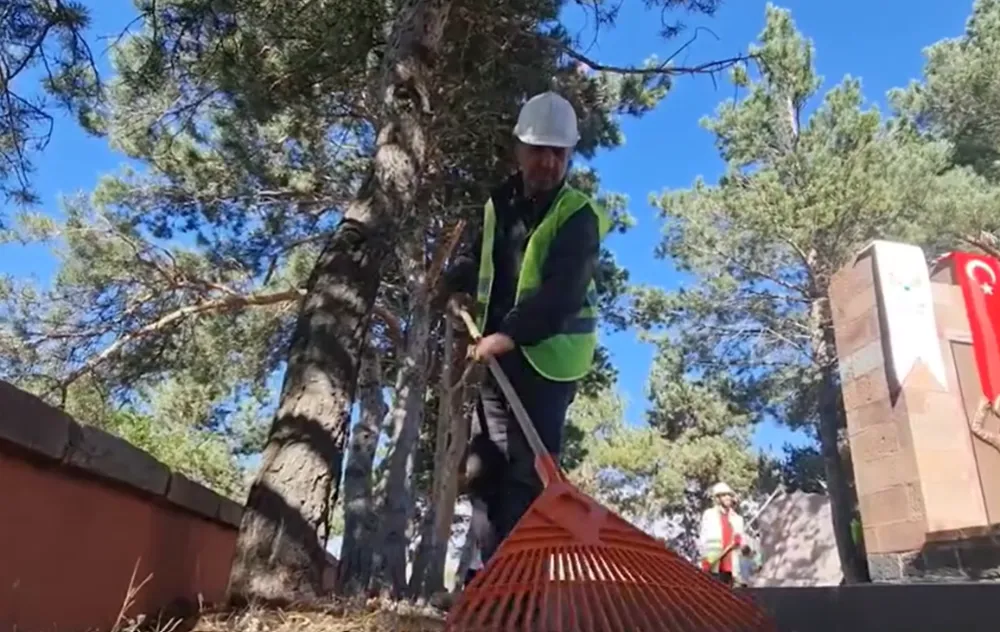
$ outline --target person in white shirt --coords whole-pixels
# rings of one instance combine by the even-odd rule
[[[702,570],[708,572],[727,585],[732,586],[734,582],[734,575],[740,575],[739,561],[738,556],[747,554],[745,547],[748,541],[745,532],[744,519],[735,511],[736,493],[724,482],[720,482],[713,486],[710,493],[714,504],[703,513],[699,536],[699,552]]]

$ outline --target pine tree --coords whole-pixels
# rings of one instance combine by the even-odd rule
[[[582,114],[583,156],[620,141],[613,117],[647,111],[665,91],[672,74],[692,71],[665,67],[607,73],[582,70],[565,32],[555,22],[560,6],[550,2],[526,2],[482,9],[455,5],[439,23],[427,16],[446,13],[444,4],[413,2],[389,12],[383,3],[255,1],[229,5],[188,0],[139,5],[142,26],[116,49],[109,104],[85,122],[120,151],[148,166],[107,178],[78,217],[55,229],[63,237],[100,227],[118,272],[101,276],[103,249],[75,245],[77,275],[68,275],[54,303],[27,287],[7,290],[14,372],[55,401],[69,403],[73,386],[92,379],[122,397],[142,398],[142,382],[165,376],[200,399],[190,412],[209,425],[246,392],[256,393],[284,366],[283,350],[291,346],[278,420],[302,419],[303,424],[275,424],[247,517],[233,583],[237,596],[288,598],[315,593],[322,559],[317,541],[336,496],[356,373],[375,304],[376,336],[402,322],[400,341],[415,353],[423,353],[417,332],[431,329],[412,316],[425,309],[427,289],[420,283],[430,254],[456,217],[477,217],[487,190],[506,173],[511,126],[523,96],[554,86],[568,94]],[[25,345],[27,305],[43,305],[65,328],[47,327]],[[420,29],[440,50],[412,41],[410,28],[425,19],[444,30]],[[226,341],[226,332],[246,319],[261,335]],[[407,405],[400,424],[410,438],[421,422],[415,406]],[[220,382],[203,369],[221,360],[235,369]],[[398,463],[408,463],[414,450],[409,439],[399,447]],[[46,356],[31,350],[41,344],[58,353]],[[418,384],[409,391],[422,399],[425,389]],[[302,306],[298,325],[288,312]],[[407,354],[396,344],[393,362]],[[276,531],[281,521],[297,529]],[[301,415],[288,406],[301,401]],[[709,12],[716,3],[696,3]],[[612,17],[598,6],[600,20]]]
[[[963,167],[971,169],[995,184],[1000,180],[1000,83],[994,70],[1000,59],[1000,3],[995,0],[976,0],[962,37],[941,40],[925,50],[926,62],[922,79],[890,94],[890,101],[900,120],[899,125],[933,142],[945,143],[950,146],[955,178],[965,178]],[[969,189],[969,201],[955,207],[946,219],[936,226],[926,246],[937,255],[957,242],[962,247],[982,250],[994,256],[1000,256],[1000,217],[992,200],[992,191],[979,186]]]
[[[758,419],[772,418],[806,430],[818,439],[831,499],[840,558],[848,581],[861,581],[866,573],[849,534],[853,505],[850,471],[845,466],[844,416],[828,297],[830,278],[873,238],[927,241],[928,227],[941,224],[956,205],[982,198],[983,184],[967,173],[949,169],[949,147],[925,141],[895,121],[885,123],[874,108],[865,108],[859,80],[848,77],[826,94],[807,117],[821,82],[813,67],[813,46],[796,30],[788,12],[769,5],[752,63],[733,72],[733,81],[742,94],[738,99],[726,102],[702,125],[713,134],[726,170],[715,186],[698,179],[689,190],[666,193],[655,200],[666,221],[658,253],[694,279],[680,291],[639,290],[636,317],[642,326],[664,326],[665,343],[678,355],[684,374],[715,384],[737,409]]]
[[[89,24],[89,15],[85,6],[79,2],[62,0],[6,0],[0,13],[0,196],[19,204],[37,203],[29,177],[33,169],[32,154],[45,148],[51,135],[54,117],[51,112],[56,106],[86,118],[99,97],[99,85],[92,55],[85,39],[85,32]],[[40,86],[35,85],[35,76],[40,76]]]

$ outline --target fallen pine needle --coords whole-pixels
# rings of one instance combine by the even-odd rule
[[[441,632],[444,627],[443,619],[427,610],[404,604],[389,607],[385,604],[371,604],[366,607],[348,607],[338,604],[331,604],[325,607],[313,607],[301,610],[282,610],[258,608],[227,612],[205,613],[185,622],[181,629],[197,632],[424,632]]]

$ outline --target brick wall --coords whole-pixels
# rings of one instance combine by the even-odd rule
[[[877,248],[870,247],[832,279],[830,297],[841,373],[843,397],[866,548],[873,579],[891,581],[914,579],[966,579],[986,573],[968,562],[995,557],[994,551],[1000,543],[970,540],[974,535],[980,539],[1000,520],[1000,453],[971,436],[968,419],[980,400],[979,387],[971,352],[968,321],[960,289],[952,282],[950,270],[945,267],[923,281],[930,284],[936,332],[928,332],[932,346],[940,349],[944,365],[943,384],[920,359],[906,375],[895,376],[888,342],[890,327],[898,326],[886,318],[884,301],[878,278]],[[944,560],[964,558],[967,563],[944,564]]]
[[[243,507],[171,471],[146,453],[107,433],[75,422],[66,415],[6,383],[0,381],[0,630],[69,632],[107,629],[114,623],[125,598],[134,571],[137,583],[149,578],[136,597],[132,613],[154,613],[163,608],[223,601]]]
[[[920,481],[907,414],[907,400],[905,395],[892,402],[885,364],[885,353],[874,272],[874,255],[868,249],[854,264],[835,275],[830,292],[837,347],[841,370],[843,400],[847,417],[848,433],[864,531],[865,546],[868,554],[896,550],[909,550],[921,547],[926,529],[926,519],[923,503],[918,500]]]

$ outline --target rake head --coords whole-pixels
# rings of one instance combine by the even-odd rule
[[[490,631],[575,632],[770,632],[776,629],[767,616],[747,599],[738,596],[651,537],[609,511],[562,479],[551,482],[514,528],[485,567],[461,595],[447,617],[446,630],[452,632]]]

